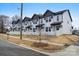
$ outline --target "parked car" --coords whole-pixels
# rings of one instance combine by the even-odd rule
[[[79,30],[73,30],[72,34],[74,35],[78,35],[79,37]]]

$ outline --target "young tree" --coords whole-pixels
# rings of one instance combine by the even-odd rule
[[[37,21],[39,21],[38,24],[39,25],[38,27],[39,35],[39,39],[38,37],[40,43],[41,41],[41,33],[42,27],[41,23],[41,18],[42,14],[39,14],[39,18],[40,20]]]

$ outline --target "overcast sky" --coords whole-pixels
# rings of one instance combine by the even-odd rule
[[[64,4],[60,3],[61,4],[57,3],[24,3],[24,11],[23,15],[25,16],[32,17],[32,16],[34,13],[38,14],[42,14],[48,9],[54,12],[61,11],[62,10],[69,9],[73,20],[73,23],[72,23],[75,27],[79,27],[79,4],[77,3],[72,4],[74,3],[68,3],[70,4],[66,3],[65,4],[63,3]],[[16,15],[20,15],[20,8],[19,10],[20,6],[20,3],[0,3],[0,15],[7,15],[11,17],[11,16]]]

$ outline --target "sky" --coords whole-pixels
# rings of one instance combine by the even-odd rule
[[[71,14],[71,16],[73,20],[72,25],[75,27],[79,27],[79,3],[24,3],[23,6],[24,7],[23,10],[23,14],[24,18],[25,16],[29,17],[33,17],[31,16],[36,13],[37,14],[42,14],[48,9],[54,12],[61,11],[62,10],[69,9]],[[15,15],[19,15],[20,17],[20,3],[0,3],[0,15],[6,15],[10,17],[14,16]]]

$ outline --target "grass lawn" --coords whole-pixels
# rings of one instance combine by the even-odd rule
[[[10,41],[11,42],[15,43],[19,45],[23,45],[36,49],[41,50],[39,51],[51,52],[51,53],[57,51],[61,50],[65,48],[65,46],[52,45],[48,44],[47,46],[42,46],[38,47],[34,46],[34,44],[35,42],[25,40],[21,40],[17,37],[16,38],[14,37],[9,36],[9,39],[7,39],[7,35],[3,34],[0,34],[0,38],[6,40]],[[37,36],[26,36],[28,37],[32,37],[32,38]],[[14,36],[19,36],[20,35],[16,35]]]
[[[74,42],[79,41],[79,36],[73,35],[62,35],[58,36],[46,35],[41,35],[41,37],[37,36],[38,35],[23,35],[23,38],[31,38],[33,40],[39,40],[40,37],[41,39],[41,40],[45,40],[51,42],[64,44],[66,43],[71,44]],[[20,35],[12,35],[15,36],[20,37]]]

